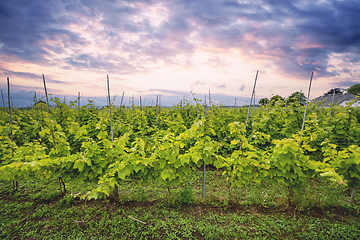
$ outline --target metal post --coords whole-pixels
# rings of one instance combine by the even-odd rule
[[[206,170],[206,166],[204,161],[203,166],[203,183],[202,194],[202,198],[205,198],[205,182]],[[205,134],[206,132],[206,128],[207,112],[207,108],[206,101],[205,99],[205,104],[204,108],[206,109],[204,109],[205,113]],[[205,98],[206,100],[206,95]]]
[[[253,105],[253,115],[252,128],[252,133],[253,131],[254,120],[255,112],[255,90],[254,92]]]
[[[3,91],[1,90],[2,99],[3,103],[4,111],[6,114],[6,109],[4,100]]]
[[[156,130],[158,127],[158,103],[159,97],[157,94],[156,105]]]
[[[78,92],[78,121],[79,129],[81,127],[80,120],[80,92]]]
[[[243,129],[246,130],[248,120],[250,112],[252,100],[254,95],[256,84],[258,76],[258,71],[257,71],[254,84],[252,93],[250,102],[248,111],[246,120],[245,125],[245,129]],[[244,130],[243,135],[245,134],[245,132]]]
[[[109,77],[107,74],[107,80],[108,96],[109,112],[110,116],[110,120],[111,134],[111,139],[113,143],[113,130],[112,121],[111,106],[110,96],[109,83]]]
[[[42,74],[43,78],[44,87],[45,93],[47,104],[49,117],[51,118],[51,116],[49,104],[48,96],[46,86],[44,74]]]
[[[211,100],[210,89],[209,92],[209,108],[211,108]]]
[[[7,77],[8,93],[8,103],[9,107],[10,121],[10,130],[11,138],[11,142],[13,142],[13,138],[12,123],[12,115],[10,101],[10,90],[9,77]]]
[[[332,99],[330,112],[329,117],[328,124],[330,124],[331,117],[333,105],[334,99],[335,91],[334,89]]]
[[[124,92],[123,92],[120,104],[119,113],[119,118],[118,118],[120,121],[121,111],[122,105],[124,97]]]
[[[308,98],[307,98],[305,110],[303,120],[301,132],[302,133],[304,129],[304,126],[306,114],[309,100],[311,87],[313,77],[313,73],[312,71],[309,87],[308,94]]]
[[[36,91],[34,91],[35,109],[36,109],[37,123],[39,120],[38,105],[36,93]]]
[[[142,106],[141,95],[140,98],[140,110],[142,110]]]
[[[308,93],[308,97],[306,103],[306,105],[304,113],[303,121],[301,130],[300,135],[299,145],[297,157],[297,161],[299,158],[300,150],[302,139],[301,141],[302,137],[304,128],[305,119],[308,105],[310,94],[312,80],[313,76],[313,72],[312,72],[310,81]]]
[[[45,79],[44,74],[42,74],[44,87],[46,99],[47,101],[48,112],[50,120],[50,124],[52,123],[50,110],[48,96],[47,92]],[[55,142],[53,130],[52,126],[49,126],[50,129],[52,134],[53,144],[54,149],[55,147]]]

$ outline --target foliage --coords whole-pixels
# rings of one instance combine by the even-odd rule
[[[205,108],[199,104],[192,106],[187,103],[169,108],[140,107],[135,106],[131,109],[110,107],[113,113],[113,138],[111,132],[109,108],[96,109],[92,102],[78,109],[74,101],[68,106],[55,98],[51,100],[57,105],[48,115],[47,107],[38,103],[33,109],[23,110],[14,109],[12,126],[10,127],[8,113],[1,116],[0,141],[0,179],[11,181],[25,181],[31,178],[49,179],[55,177],[64,181],[66,187],[71,183],[81,182],[98,183],[93,189],[89,189],[82,197],[89,199],[98,199],[116,192],[124,181],[135,180],[140,185],[149,181],[155,181],[169,189],[183,184],[187,178],[204,165],[221,170],[227,179],[229,186],[240,186],[251,180],[257,183],[282,184],[288,185],[290,198],[308,185],[309,181],[320,176],[333,178],[337,181],[343,180],[351,187],[358,187],[357,157],[355,146],[359,146],[360,126],[360,110],[356,108],[334,106],[330,120],[330,109],[320,109],[314,105],[309,105],[305,123],[305,130],[300,134],[304,109],[297,102],[296,94],[302,99],[303,94],[294,93],[294,97],[288,99],[288,104],[285,109],[283,99],[279,96],[273,96],[271,108],[262,107],[256,108],[255,114],[251,111],[253,123],[248,124],[246,130],[244,122],[247,117],[247,108],[226,108],[214,105],[204,113]],[[334,144],[336,153],[331,161],[323,162],[328,156],[328,144]],[[13,142],[10,136],[10,129],[13,133]]]
[[[327,96],[326,95],[338,94],[342,94],[344,92],[339,88],[335,88],[328,91],[328,92],[323,95]]]
[[[360,95],[360,83],[358,84],[356,84],[347,89],[347,92],[350,93],[354,94],[355,95]]]
[[[193,192],[189,183],[187,182],[184,187],[184,188],[179,191],[178,193],[177,202],[182,205],[189,205],[193,203],[194,201],[194,199]]]
[[[266,98],[263,98],[259,100],[259,104],[263,106],[264,106],[270,101]]]
[[[302,105],[302,106],[306,104],[306,101],[307,99],[304,94],[305,93],[299,92],[298,91],[293,93],[288,97],[287,102],[289,104]]]
[[[275,104],[279,104],[284,105],[285,101],[284,103],[284,98],[283,98],[279,95],[275,95],[271,97],[269,103],[270,106],[274,106]]]

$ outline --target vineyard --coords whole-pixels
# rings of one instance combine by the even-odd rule
[[[213,104],[209,99],[208,104],[194,97],[196,104],[191,104],[185,99],[177,105],[170,107],[160,107],[158,98],[154,106],[115,106],[114,101],[101,109],[91,101],[80,107],[80,96],[68,105],[54,97],[46,101],[34,99],[33,106],[25,109],[4,108],[1,116],[0,143],[0,237],[4,239],[131,239],[246,239],[263,238],[292,239],[324,239],[329,238],[356,239],[360,236],[358,217],[359,210],[358,197],[354,190],[360,187],[360,109],[352,107],[325,107],[320,103],[306,105],[297,98],[284,102],[278,101],[255,107],[231,107]]]
[[[279,102],[270,106],[262,106],[251,112],[244,107],[207,106],[198,101],[196,105],[191,105],[185,101],[173,107],[144,106],[120,107],[113,104],[100,109],[95,107],[92,101],[80,108],[76,100],[68,106],[55,97],[50,108],[40,101],[28,109],[12,109],[12,124],[9,123],[9,110],[4,109],[5,113],[1,115],[0,180],[13,181],[13,188],[31,178],[58,178],[61,192],[65,192],[68,185],[83,182],[96,183],[96,187],[81,196],[82,199],[95,199],[106,196],[117,196],[119,187],[123,181],[130,179],[136,180],[139,184],[154,181],[170,190],[175,186],[186,184],[187,178],[196,171],[203,170],[203,197],[206,197],[206,169],[217,169],[226,179],[229,189],[251,182],[261,183],[265,182],[272,185],[283,184],[288,188],[288,199],[290,204],[294,195],[299,193],[314,179],[325,178],[346,186],[353,191],[349,202],[353,200],[355,189],[360,187],[360,108],[334,106],[331,110],[318,104],[309,104],[304,124],[305,128],[301,131],[305,107],[295,101],[285,106]]]

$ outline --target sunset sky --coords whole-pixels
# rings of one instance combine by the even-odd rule
[[[216,103],[233,105],[236,97],[238,105],[249,102],[256,72],[260,71],[255,95],[257,99],[278,94],[285,97],[296,91],[302,90],[307,95],[309,82],[312,70],[314,75],[310,99],[315,98],[335,87],[346,88],[360,82],[360,4],[358,0],[329,1],[323,0],[295,1],[260,0],[236,1],[206,0],[145,0],[141,1],[93,0],[0,0],[0,88],[7,97],[6,77],[10,78],[11,95],[15,105],[28,106],[35,92],[44,95],[42,74],[45,75],[48,91],[61,99],[74,100],[80,91],[83,99],[94,98],[97,105],[106,105],[106,75],[109,75],[111,96],[118,95],[114,104],[119,104],[122,92],[125,92],[125,105],[129,104],[129,97],[134,96],[137,105],[140,95],[147,105],[156,99],[156,95],[161,95],[163,105],[177,104],[185,96],[190,100],[192,91],[201,99],[211,90],[211,99]]]

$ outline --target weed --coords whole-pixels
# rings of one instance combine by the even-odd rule
[[[59,206],[67,207],[71,206],[74,201],[74,196],[70,195],[66,196],[64,196],[59,202]]]
[[[137,186],[132,193],[133,194],[132,196],[132,200],[139,202],[144,202],[148,200],[148,196],[144,188],[145,187],[140,186]]]
[[[184,188],[180,190],[179,189],[177,200],[178,203],[182,205],[191,205],[193,202],[193,192],[191,188],[190,183],[186,182]]]

